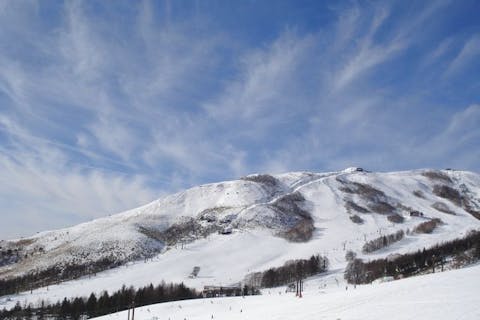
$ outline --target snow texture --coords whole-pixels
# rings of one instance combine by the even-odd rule
[[[304,320],[331,319],[386,319],[393,320],[416,319],[427,319],[446,320],[452,319],[473,320],[480,319],[480,315],[478,290],[480,286],[480,264],[469,268],[414,277],[385,283],[354,286],[347,287],[330,283],[325,287],[323,278],[307,281],[303,298],[296,298],[294,293],[287,293],[281,288],[265,290],[262,296],[256,296],[204,299],[163,303],[135,309],[135,320],[142,320],[185,319],[189,320],[212,319],[270,319],[281,320],[300,319]],[[96,318],[98,320],[127,319],[127,311]]]
[[[0,297],[0,307],[12,308],[16,301],[37,303],[41,298],[54,302],[65,297],[86,296],[93,292],[119,290],[123,284],[136,287],[162,282],[183,282],[188,286],[200,289],[205,285],[227,285],[241,281],[249,273],[283,265],[287,260],[310,257],[313,253],[326,256],[339,279],[346,265],[345,254],[347,250],[355,251],[360,258],[371,259],[420,250],[438,243],[463,236],[470,230],[480,228],[480,221],[462,207],[433,193],[435,185],[447,185],[460,191],[468,201],[470,212],[480,205],[480,175],[471,172],[422,170],[386,173],[359,171],[355,168],[343,171],[327,173],[297,172],[259,178],[250,176],[237,180],[199,186],[158,200],[139,208],[61,230],[44,232],[29,238],[0,242],[3,248],[19,246],[32,256],[22,261],[0,267],[0,278],[6,278],[55,265],[77,262],[95,261],[106,256],[113,256],[126,262],[123,266],[81,278],[10,296]],[[214,225],[218,228],[229,228],[233,233],[225,235],[215,232],[199,237],[191,237],[169,245],[148,233],[142,232],[145,228],[162,233],[176,223],[180,224],[191,218],[203,226]],[[307,241],[290,241],[281,235],[302,219],[304,212],[308,213],[315,229]],[[404,229],[406,234],[403,239],[383,249],[370,253],[361,253],[364,242]],[[421,223],[437,217],[444,222],[430,234],[406,233]],[[298,212],[290,213],[281,209],[292,207],[282,202],[286,198],[295,200]],[[447,214],[431,206],[439,201],[446,204],[454,214]],[[402,215],[404,223],[393,223],[387,219],[390,214]],[[195,265],[202,269],[196,278],[188,278]],[[378,208],[379,202],[382,209],[392,207],[391,212],[376,212],[369,208]],[[360,216],[363,222],[355,223],[349,218],[354,214]],[[368,210],[359,213],[350,202]],[[423,216],[410,216],[411,211],[423,212]]]

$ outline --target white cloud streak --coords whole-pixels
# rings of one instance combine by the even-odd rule
[[[130,208],[153,199],[163,192],[213,180],[234,178],[252,172],[278,172],[290,170],[329,170],[354,165],[368,165],[380,170],[404,168],[429,164],[442,165],[454,158],[453,150],[466,150],[478,136],[478,101],[461,102],[471,107],[457,112],[444,108],[436,125],[424,130],[425,115],[416,109],[440,107],[418,95],[405,95],[388,77],[401,74],[402,65],[394,64],[422,40],[422,25],[448,4],[429,4],[417,12],[398,15],[390,5],[375,3],[363,7],[356,4],[332,12],[337,19],[319,29],[302,32],[300,28],[287,27],[275,38],[253,47],[232,40],[220,30],[210,28],[198,12],[190,23],[173,20],[175,2],[169,3],[160,15],[155,8],[156,2],[141,2],[126,22],[99,20],[85,2],[73,1],[64,6],[57,26],[45,26],[39,17],[38,8],[14,2],[0,5],[0,43],[18,43],[18,47],[0,47],[0,171],[0,207],[12,222],[25,225],[32,221],[28,228],[12,228],[11,235],[77,222]],[[472,35],[448,65],[446,76],[462,74],[478,55],[478,35]],[[432,58],[432,66],[447,58],[457,43],[447,39],[434,50],[430,50],[418,60]],[[432,90],[413,76],[406,87],[418,86],[418,92]],[[471,156],[465,156],[456,163],[476,167]],[[436,161],[425,149],[445,160]]]
[[[464,68],[474,59],[478,60],[480,57],[480,35],[476,34],[469,39],[464,45],[456,57],[452,60],[447,69],[444,76],[447,77],[451,76],[458,72],[463,68]]]

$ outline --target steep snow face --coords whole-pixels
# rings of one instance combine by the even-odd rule
[[[46,268],[52,265],[83,262],[87,263],[111,256],[121,261],[137,259],[150,256],[161,251],[165,245],[164,241],[160,241],[148,233],[142,232],[145,228],[149,230],[163,231],[175,223],[181,222],[187,218],[193,218],[207,210],[226,215],[237,212],[249,205],[267,201],[271,198],[275,190],[270,186],[246,180],[233,181],[211,184],[197,187],[166,197],[139,208],[115,215],[85,223],[61,230],[41,233],[29,238],[2,243],[4,248],[20,249],[19,257],[22,263],[4,266],[0,271],[0,276],[6,277],[27,272],[34,268]]]
[[[4,259],[6,265],[0,268],[0,276],[4,278],[23,274],[33,270],[42,270],[54,265],[90,263],[106,258],[122,262],[130,261],[150,257],[179,242],[189,242],[215,232],[235,228],[249,228],[262,227],[270,229],[275,233],[289,230],[305,217],[285,212],[286,208],[279,207],[275,201],[290,193],[291,184],[297,183],[316,175],[308,173],[284,174],[278,179],[269,175],[251,175],[239,180],[203,185],[160,199],[142,207],[61,230],[41,233],[29,238],[16,240],[3,243],[3,247],[18,250],[18,254],[9,260]],[[294,200],[291,207],[296,207]]]
[[[139,208],[65,229],[42,233],[30,238],[1,242],[2,250],[11,249],[11,253],[0,267],[0,278],[6,278],[59,265],[76,264],[88,265],[107,257],[122,263],[132,261],[125,266],[102,272],[91,278],[83,278],[44,288],[12,297],[10,302],[0,299],[0,307],[24,300],[35,302],[40,298],[60,299],[65,296],[88,295],[91,291],[116,290],[124,284],[139,286],[160,282],[161,280],[183,282],[198,289],[207,284],[225,284],[241,281],[246,274],[282,264],[289,259],[306,258],[313,254],[322,254],[329,258],[332,270],[342,271],[346,264],[344,257],[347,250],[355,251],[359,256],[368,259],[417,250],[463,235],[469,230],[480,228],[480,221],[475,216],[480,210],[480,176],[471,172],[423,170],[387,173],[374,173],[350,169],[341,172],[321,173],[297,172],[278,175],[251,175],[238,180],[199,186],[158,200]],[[412,230],[421,223],[437,217],[444,222],[430,234],[407,233],[404,239],[388,247],[369,253],[362,253],[362,247],[366,241],[401,230]],[[199,278],[187,278],[194,266],[201,266]]]

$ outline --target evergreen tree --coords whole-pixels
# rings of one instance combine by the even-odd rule
[[[97,301],[96,295],[93,293],[91,293],[86,303],[86,307],[85,305],[87,315],[90,317],[94,317],[96,309]]]

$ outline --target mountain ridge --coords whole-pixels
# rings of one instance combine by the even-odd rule
[[[239,179],[198,186],[161,198],[141,207],[67,228],[44,232],[28,238],[0,242],[2,250],[15,250],[15,246],[22,248],[13,259],[3,259],[0,265],[0,279],[8,279],[55,267],[59,270],[74,265],[85,269],[63,279],[68,280],[114,268],[109,274],[126,271],[118,266],[132,264],[137,268],[145,261],[154,260],[157,265],[168,269],[168,260],[173,259],[183,266],[176,271],[166,270],[158,275],[159,280],[183,280],[195,263],[202,264],[202,269],[211,276],[211,282],[239,281],[249,272],[281,264],[291,258],[305,258],[314,253],[321,253],[329,257],[333,268],[345,268],[345,250],[351,250],[370,258],[411,251],[465,234],[468,230],[480,227],[480,220],[475,216],[480,210],[480,175],[466,171],[426,169],[383,173],[366,171],[360,168],[350,168],[342,171],[325,173],[293,172],[276,175],[254,174]],[[408,236],[385,249],[366,254],[361,252],[363,244],[380,236],[394,233],[403,230]],[[412,232],[420,223],[439,218],[442,222],[430,235]],[[258,247],[251,250],[259,255],[251,259],[243,251],[252,245]],[[190,278],[186,283],[201,288],[202,281]],[[227,255],[231,261],[224,261],[210,255]],[[105,265],[96,269],[90,267],[107,260]],[[187,255],[184,246],[198,251]],[[120,283],[114,274],[111,279],[118,287]],[[128,275],[135,283],[134,273]],[[223,268],[233,270],[230,275]],[[248,264],[240,259],[250,259]]]

